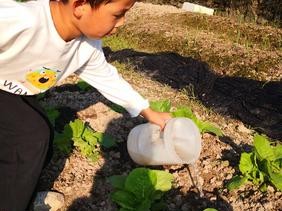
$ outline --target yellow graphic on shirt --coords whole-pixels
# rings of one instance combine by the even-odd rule
[[[57,71],[52,70],[48,68],[43,67],[43,69],[38,70],[30,72],[26,75],[26,80],[35,87],[41,90],[46,90],[55,85],[55,84],[57,80]]]

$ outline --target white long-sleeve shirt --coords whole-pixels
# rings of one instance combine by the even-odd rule
[[[109,100],[122,106],[133,116],[137,116],[141,110],[149,106],[148,101],[135,91],[118,73],[116,68],[106,62],[102,49],[101,40],[91,40],[83,36],[67,42],[62,39],[55,28],[51,15],[49,4],[49,0],[30,1],[25,3],[19,3],[12,0],[0,0],[0,89],[16,94],[23,95],[32,95],[44,92],[68,76],[73,73],[77,73],[79,77],[94,87]]]

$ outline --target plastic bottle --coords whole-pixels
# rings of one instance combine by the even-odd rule
[[[160,128],[156,125],[149,123],[139,125],[132,129],[129,134],[127,142],[127,147],[130,157],[137,163],[141,165],[158,165],[187,164],[194,163],[199,157],[201,149],[201,136],[199,130],[192,120],[185,118],[171,118],[167,123],[164,131],[160,131]]]

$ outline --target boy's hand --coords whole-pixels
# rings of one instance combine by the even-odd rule
[[[166,124],[167,120],[171,119],[172,118],[170,113],[162,112],[158,112],[154,111],[150,108],[149,108],[142,110],[140,114],[151,123],[155,124],[159,126],[160,126],[161,130],[163,130]]]

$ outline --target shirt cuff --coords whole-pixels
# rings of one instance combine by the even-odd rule
[[[131,106],[126,106],[125,108],[129,113],[131,116],[132,117],[137,117],[141,112],[143,110],[147,108],[149,108],[149,101],[147,100],[142,100],[144,101],[140,101],[130,105]]]

